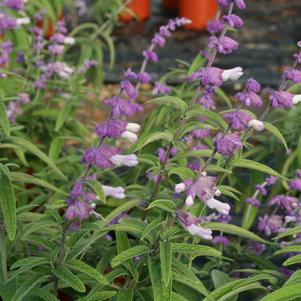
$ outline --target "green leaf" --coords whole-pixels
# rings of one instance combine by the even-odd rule
[[[13,298],[14,301],[22,301],[34,287],[44,279],[43,275],[39,274],[38,274],[31,276],[29,279],[24,282],[23,283],[17,290]]]
[[[301,270],[297,270],[297,272],[296,270],[292,276],[291,274],[291,277],[285,282],[284,286],[288,286],[296,284],[301,284]]]
[[[134,294],[133,290],[120,290],[118,293],[117,297],[117,301],[132,301],[133,299]]]
[[[222,117],[218,114],[212,111],[206,109],[200,106],[196,106],[198,107],[195,107],[191,110],[186,113],[186,117],[201,116],[199,115],[204,116],[209,120],[221,127],[221,128],[225,129],[229,126],[227,124]]]
[[[169,242],[165,242],[161,241],[160,244],[160,256],[161,268],[162,278],[164,282],[166,287],[169,285],[170,285],[172,270],[172,250],[171,243]]]
[[[46,301],[59,301],[59,299],[55,296],[47,291],[46,289],[40,288],[35,288],[30,292],[33,294],[42,299]]]
[[[277,172],[271,168],[261,163],[246,159],[235,159],[237,160],[233,160],[231,164],[232,164],[233,167],[241,168],[245,168],[254,170],[266,173],[272,175],[282,178],[285,178]]]
[[[208,292],[206,288],[202,282],[200,281],[202,280],[197,280],[188,276],[176,273],[173,273],[173,281],[182,283],[191,288],[192,288],[200,293],[205,296],[208,296]]]
[[[163,97],[159,97],[149,100],[148,103],[152,103],[167,106],[169,106],[179,110],[183,113],[184,112],[187,110],[188,106],[185,101],[177,97],[171,96],[161,96]]]
[[[111,264],[113,268],[117,267],[119,265],[125,261],[126,261],[134,257],[142,255],[150,252],[150,250],[147,246],[143,245],[139,245],[134,247],[133,247],[126,250],[122,252],[113,258]]]
[[[163,221],[160,221],[156,219],[153,220],[146,226],[141,235],[140,241],[141,240],[142,240],[148,236],[149,235],[163,224]]]
[[[183,158],[196,157],[200,158],[203,157],[210,157],[212,153],[212,150],[206,149],[202,150],[197,150],[187,151],[183,153],[180,153],[169,161],[176,161]],[[221,155],[217,153],[214,157],[218,159],[223,157]]]
[[[55,186],[46,181],[30,175],[28,174],[17,172],[11,172],[11,178],[13,182],[26,183],[34,184],[48,189],[59,193],[63,195],[67,196],[69,195]]]
[[[74,274],[64,265],[59,268],[60,269],[54,270],[53,269],[53,273],[61,280],[64,281],[67,285],[71,287],[75,290],[79,292],[85,292],[86,290],[85,286],[81,280]]]
[[[94,191],[99,198],[100,201],[105,204],[106,202],[106,196],[103,190],[101,183],[100,183],[96,180],[92,179],[88,181],[88,184]]]
[[[184,167],[172,167],[168,172],[168,177],[170,177],[172,175],[178,175],[181,179],[182,180],[186,180],[188,178],[194,178],[195,174],[190,168]]]
[[[215,288],[218,288],[225,284],[230,282],[231,280],[229,276],[223,272],[218,270],[212,270],[211,273],[211,275],[214,285]]]
[[[235,225],[229,224],[220,223],[216,222],[210,222],[208,223],[204,223],[203,226],[212,230],[221,231],[225,233],[227,233],[240,236],[248,239],[253,240],[264,243],[269,244],[271,243],[261,238],[255,234],[245,229]]]
[[[170,200],[165,200],[162,199],[154,201],[147,207],[147,210],[149,210],[153,208],[157,207],[169,212],[174,212],[176,210],[176,206],[174,202]]]
[[[268,122],[264,122],[264,126],[265,130],[266,130],[276,137],[284,146],[286,150],[287,151],[288,151],[288,147],[285,139],[279,129],[270,123]]]
[[[287,266],[300,263],[301,261],[301,254],[297,254],[299,255],[292,256],[286,260],[283,264],[285,266]]]
[[[229,299],[230,298],[237,295],[242,292],[251,290],[256,289],[258,289],[265,290],[265,286],[264,288],[260,283],[256,282],[257,283],[252,283],[247,285],[241,286],[239,287],[234,289],[223,296],[220,298],[216,300],[221,301],[228,301]]]
[[[100,273],[89,265],[79,260],[74,259],[66,263],[69,267],[70,268],[77,270],[85,274],[98,281],[99,283],[107,285],[109,284],[106,278]]]
[[[232,108],[232,104],[230,99],[226,94],[221,88],[217,88],[215,91],[215,94],[221,98],[228,106],[230,108]]]
[[[169,142],[171,142],[173,138],[173,136],[171,133],[167,132],[155,132],[151,133],[148,133],[145,135],[140,136],[140,137],[137,142],[133,145],[133,149],[131,149],[131,152],[136,152],[144,147],[149,144],[155,141],[161,140],[165,140]]]
[[[157,259],[149,258],[148,261],[148,265],[149,273],[152,285],[153,293],[153,301],[173,301],[169,298],[171,298],[171,292],[170,288],[166,287],[163,281],[161,272],[160,268],[160,264]]]
[[[15,196],[12,184],[11,182],[9,170],[4,166],[0,163],[0,201],[2,212],[4,217],[4,221],[6,228],[7,234],[10,241],[14,240],[16,233],[16,225],[17,221],[16,214],[16,203]]]
[[[110,300],[110,298],[116,295],[116,292],[114,291],[103,291],[101,292],[97,292],[92,294],[92,295],[79,299],[78,301],[97,301],[106,300]]]
[[[72,106],[72,104],[68,102],[64,106],[59,112],[58,116],[56,120],[55,128],[55,132],[58,132],[62,127],[68,118],[70,114]]]
[[[172,301],[189,301],[187,299],[180,295],[176,293],[172,292]]]
[[[280,254],[295,252],[299,253],[300,252],[301,254],[301,246],[299,245],[295,245],[297,246],[287,246],[280,249],[275,252],[274,255],[282,255]]]
[[[301,232],[301,225],[300,225],[298,226],[297,226],[293,228],[289,229],[286,231],[281,233],[272,239],[274,240],[278,240],[284,237],[293,235],[298,233]]]
[[[35,155],[47,164],[59,175],[64,179],[66,180],[67,179],[66,177],[55,164],[53,161],[40,150],[34,145],[31,143],[22,138],[18,137],[10,137],[9,140],[13,143],[21,147],[22,149],[32,153]]]
[[[119,206],[106,216],[104,221],[105,221],[106,224],[110,222],[110,221],[124,212],[128,210],[141,204],[142,202],[142,200],[131,200],[133,201],[129,201]]]
[[[200,256],[208,256],[219,257],[222,255],[221,252],[212,247],[200,245],[195,245],[187,243],[173,243],[172,246],[172,252],[193,254],[195,257]]]
[[[21,274],[37,266],[45,265],[46,264],[50,264],[49,259],[44,257],[28,257],[16,261],[11,267],[10,269],[12,270],[18,268],[20,268],[18,270],[13,272],[10,278],[10,280]]]
[[[0,123],[6,135],[9,136],[10,134],[10,124],[7,115],[7,113],[5,105],[1,102],[0,103]]]
[[[290,285],[286,287],[283,287],[269,294],[260,300],[261,301],[287,301],[294,300],[298,297],[301,297],[301,284],[293,284],[295,285]]]

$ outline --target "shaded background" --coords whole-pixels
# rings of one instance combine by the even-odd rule
[[[248,6],[246,10],[238,12],[245,22],[244,28],[233,35],[241,44],[239,50],[230,55],[219,55],[215,63],[218,67],[229,68],[239,65],[245,69],[246,76],[255,78],[266,86],[277,86],[283,68],[292,64],[292,55],[296,49],[296,42],[301,40],[301,0],[246,0]],[[165,24],[172,15],[163,9],[160,0],[152,0],[152,16],[147,22],[141,22],[121,23],[115,30],[113,34],[116,48],[116,64],[113,70],[106,72],[106,83],[117,83],[120,79],[123,72],[127,67],[139,68],[142,57],[141,52],[148,46],[153,35],[158,29],[160,25]],[[159,50],[160,63],[150,64],[148,69],[156,80],[171,67],[175,67],[176,58],[191,62],[197,53],[206,46],[208,35],[204,32],[184,30],[178,30],[163,48]],[[176,78],[172,83],[178,82]]]

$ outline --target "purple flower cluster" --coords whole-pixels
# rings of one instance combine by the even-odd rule
[[[267,188],[273,185],[277,182],[277,177],[273,176],[268,176],[265,181],[261,184],[257,184],[255,187],[255,191],[252,197],[246,199],[246,202],[250,204],[255,207],[259,207],[261,206],[261,202],[258,199],[258,195],[267,196],[268,193]]]
[[[21,105],[28,104],[30,100],[29,97],[30,96],[26,93],[21,93],[17,95],[19,96],[18,97],[16,101],[11,101],[8,103],[7,110],[7,115],[10,121],[10,122],[15,123],[16,121],[17,116],[21,115],[22,113]]]
[[[4,0],[3,4],[8,7],[12,9],[14,9],[18,11],[23,10],[24,8],[25,1],[23,0]]]
[[[246,87],[244,92],[240,92],[235,95],[235,98],[240,102],[247,106],[251,106],[258,107],[262,106],[262,102],[263,103],[261,98],[259,95],[261,88],[260,84],[255,80],[253,79],[249,79],[247,82]]]
[[[237,133],[230,133],[228,134],[218,133],[216,137],[215,142],[217,152],[225,156],[231,156],[235,154],[238,150],[243,148],[243,144],[241,140],[240,135]]]
[[[12,41],[8,40],[0,44],[0,65],[4,65],[8,63],[9,61],[9,55],[12,51],[12,47],[13,45]]]

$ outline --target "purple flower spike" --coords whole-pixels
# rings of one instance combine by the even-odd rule
[[[235,95],[235,98],[247,106],[251,106],[258,107],[262,106],[263,103],[261,97],[252,91],[248,91],[246,92],[240,92]]]
[[[83,156],[82,161],[85,164],[92,165],[96,166],[100,168],[109,168],[114,167],[113,163],[111,161],[111,157],[117,154],[118,150],[116,147],[114,147],[107,145],[103,145],[97,148],[92,148],[92,147],[87,149]]]
[[[166,41],[164,37],[157,33],[156,33],[153,39],[152,40],[152,44],[157,45],[161,47],[163,47],[165,45]]]
[[[209,21],[207,25],[207,31],[212,34],[217,33],[222,31],[224,27],[224,23],[220,20],[211,20],[213,21]]]
[[[251,248],[252,252],[256,255],[260,255],[266,250],[266,246],[264,244],[257,242],[252,242],[251,244]]]
[[[242,28],[244,24],[243,20],[238,16],[234,14],[229,14],[231,15],[223,16],[222,20],[226,23],[231,27],[236,28]]]
[[[241,141],[240,136],[239,134],[235,133],[224,135],[222,133],[218,133],[216,137],[216,145],[218,153],[219,153],[226,156],[231,156],[235,154],[238,150],[243,148],[243,145]]]
[[[79,220],[83,220],[89,218],[90,215],[93,210],[89,204],[85,202],[79,201],[73,201],[68,207],[65,214],[65,218],[68,220],[72,220],[76,218],[79,218]]]
[[[255,93],[259,93],[261,89],[261,86],[259,82],[254,79],[252,79],[252,78],[248,80],[246,85],[246,89],[247,91],[251,91]]]
[[[6,5],[8,7],[19,11],[23,9],[24,7],[24,0],[4,0],[4,5]]]
[[[260,201],[255,197],[250,197],[252,198],[247,198],[246,201],[246,203],[248,203],[255,207],[259,208],[261,205]]]
[[[254,119],[253,118],[251,115],[245,112],[241,111],[235,111],[233,112],[225,113],[224,118],[230,122],[231,126],[232,129],[239,130],[244,130],[248,128],[249,126],[249,122]]]
[[[159,61],[158,60],[158,58],[157,54],[153,51],[149,50],[145,50],[144,52],[143,50],[143,55],[145,59],[155,62]]]
[[[107,99],[103,102],[107,105],[113,106],[112,107],[112,113],[113,117],[119,118],[121,115],[130,116],[134,114],[138,111],[142,111],[143,110],[141,106],[137,104],[125,99],[119,98],[116,96],[113,97],[108,99]]]
[[[146,72],[141,72],[143,73],[139,73],[138,76],[138,81],[142,83],[149,83],[151,80],[151,76],[150,74]]]
[[[82,195],[83,191],[83,185],[81,181],[77,180],[73,186],[71,193],[71,197],[74,199],[76,199],[80,197]]]
[[[113,119],[106,122],[99,123],[96,127],[95,131],[98,136],[101,137],[107,137],[111,138],[116,137],[120,137],[125,130],[126,130],[126,125],[128,124],[125,122],[126,121]]]
[[[282,216],[276,215],[272,215],[270,216],[266,215],[262,216],[264,217],[259,217],[259,221],[258,228],[259,230],[264,232],[267,236],[269,236],[274,233],[277,233],[280,229],[282,225]]]
[[[221,236],[215,236],[212,241],[213,245],[221,245],[226,246],[230,245],[230,240],[224,236],[220,235]]]
[[[258,192],[263,196],[266,196],[267,195],[267,191],[265,187],[265,185],[256,185],[255,187]]]
[[[210,48],[218,50],[218,52],[222,53],[223,54],[229,54],[238,49],[239,45],[235,40],[229,37],[225,36],[218,38],[214,36],[213,36],[209,38],[209,44],[208,44]]]
[[[297,190],[301,192],[301,179],[299,178],[297,178],[289,182],[289,188],[292,189]]]
[[[121,87],[126,93],[128,97],[132,100],[136,99],[137,96],[137,92],[135,87],[134,86],[131,82],[127,80],[123,80],[122,82],[121,80]]]
[[[270,97],[270,101],[272,102],[272,106],[278,108],[288,108],[292,107],[293,103],[293,99],[294,95],[293,94],[286,91],[275,91]]]
[[[136,80],[137,78],[137,74],[130,69],[132,68],[129,68],[125,73],[124,71],[124,76],[125,80],[132,81],[132,80]]]
[[[153,95],[164,94],[168,94],[172,91],[171,90],[168,86],[163,83],[159,82],[157,82],[156,81],[155,86],[152,93]]]
[[[265,179],[267,180],[265,181],[267,186],[271,186],[275,184],[277,182],[278,178],[275,176],[269,176]]]
[[[300,83],[301,81],[301,71],[296,69],[287,69],[284,73],[284,79],[286,80],[290,80],[294,82],[295,83]]]

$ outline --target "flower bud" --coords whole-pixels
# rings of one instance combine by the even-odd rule
[[[133,133],[137,133],[139,132],[141,127],[140,126],[139,124],[135,123],[128,123],[126,127],[126,131],[127,130]]]
[[[212,209],[215,209],[222,214],[228,215],[231,208],[227,203],[223,203],[213,198],[210,198],[206,203],[207,206]]]
[[[301,102],[301,95],[295,95],[293,98],[293,104],[299,104],[297,103]]]
[[[225,70],[223,71],[222,76],[223,81],[232,80],[236,80],[240,78],[243,74],[243,69],[240,67],[236,67],[231,69]]]
[[[75,38],[71,37],[65,37],[64,42],[64,44],[73,45],[75,44]]]
[[[186,198],[185,202],[186,206],[190,207],[191,206],[194,204],[194,199],[192,195],[190,195]]]
[[[129,131],[126,131],[122,133],[121,136],[121,137],[126,139],[133,143],[135,143],[136,142],[138,138],[136,134]]]
[[[248,125],[253,128],[257,131],[262,131],[264,128],[264,124],[263,122],[259,120],[254,119],[250,121],[249,121]]]
[[[124,166],[132,167],[137,165],[138,164],[138,160],[137,156],[133,154],[131,155],[121,155],[115,154],[117,155],[113,155],[110,159],[113,164],[117,167]]]
[[[185,183],[178,183],[180,184],[176,184],[175,187],[175,191],[176,193],[180,193],[186,190],[186,188]]]

